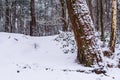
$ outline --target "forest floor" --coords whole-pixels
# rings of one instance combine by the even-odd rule
[[[97,74],[91,71],[96,68],[93,68],[85,67],[81,65],[76,62],[76,53],[64,53],[62,48],[61,47],[62,44],[54,39],[59,35],[54,36],[40,37],[32,37],[20,34],[4,33],[1,32],[0,35],[0,80],[120,80],[120,69],[118,68],[107,68],[104,70],[108,71],[104,74]],[[119,47],[117,50],[118,53],[120,53]]]

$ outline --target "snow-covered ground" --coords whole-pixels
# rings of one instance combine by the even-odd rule
[[[20,34],[2,33],[1,31],[0,36],[0,80],[120,80],[120,69],[116,68],[110,68],[106,69],[107,71],[106,75],[102,74],[98,74],[100,75],[91,72],[90,70],[94,69],[92,68],[83,67],[75,61],[76,59],[76,54],[74,53],[65,54],[61,48],[59,47],[61,46],[59,42],[55,41],[55,39],[57,36],[37,37],[32,37]]]

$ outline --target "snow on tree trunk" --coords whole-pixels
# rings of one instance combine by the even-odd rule
[[[90,66],[94,64],[102,61],[100,48],[98,44],[97,43],[97,39],[95,35],[95,31],[94,27],[90,14],[88,7],[85,0],[66,0],[69,16],[71,20],[73,30],[75,35],[75,39],[77,44],[78,50],[77,58],[81,64],[85,65],[86,66]]]
[[[116,37],[116,33],[117,19],[117,0],[112,0],[112,24],[111,31],[110,44],[110,49],[113,53],[115,51],[115,47]]]

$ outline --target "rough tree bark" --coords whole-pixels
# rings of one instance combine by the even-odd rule
[[[102,61],[101,54],[101,52],[98,44],[97,43],[97,39],[95,35],[94,26],[92,20],[90,16],[89,10],[85,0],[66,0],[69,16],[72,24],[72,27],[74,32],[75,38],[77,45],[78,51],[77,58],[81,64],[85,65],[86,66],[90,66],[96,63],[98,63]]]
[[[35,11],[35,0],[31,0],[30,5],[31,16],[30,27],[30,34],[31,36],[35,36],[36,34],[36,30],[37,32],[36,28],[36,24]]]
[[[110,44],[110,50],[113,52],[115,52],[115,47],[116,37],[116,33],[117,19],[117,0],[112,0],[112,24],[111,31]]]

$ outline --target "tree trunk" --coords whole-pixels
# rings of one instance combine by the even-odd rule
[[[96,25],[96,29],[98,32],[100,28],[99,27],[99,23],[100,25],[99,21],[99,17],[100,13],[98,12],[100,12],[99,7],[99,0],[96,1],[97,6],[96,4],[97,10],[97,14],[96,19],[96,23],[97,27]]]
[[[100,19],[101,25],[101,41],[104,41],[104,6],[103,1],[105,0],[100,0],[101,13]]]
[[[12,28],[11,30],[14,34],[16,31],[16,20],[17,16],[16,11],[16,0],[13,0],[12,2],[12,6],[11,6],[12,8],[11,12],[12,10]]]
[[[5,32],[10,32],[10,12],[9,7],[8,0],[5,0],[6,9],[5,12]]]
[[[2,0],[0,0],[0,20],[3,16],[3,9]]]
[[[94,23],[93,13],[92,8],[93,8],[92,4],[92,0],[88,0],[88,2],[90,13],[91,17]]]
[[[97,45],[97,39],[95,35],[94,26],[92,20],[90,16],[89,10],[85,0],[66,0],[69,16],[71,21],[73,30],[75,35],[75,39],[77,44],[78,51],[77,58],[81,64],[85,65],[86,66],[90,66],[96,63],[99,63],[101,60],[102,62],[101,53],[98,43]]]
[[[117,0],[112,0],[112,24],[111,31],[110,44],[110,50],[113,52],[115,52],[115,47],[116,37],[116,33],[117,19]]]
[[[62,30],[64,31],[68,31],[68,28],[66,20],[66,11],[65,0],[60,0],[61,5],[62,9],[62,18],[63,26]]]
[[[35,11],[35,0],[31,0],[30,5],[31,16],[30,27],[30,34],[31,36],[35,36],[36,34],[36,30],[37,32],[36,28],[36,24]]]

